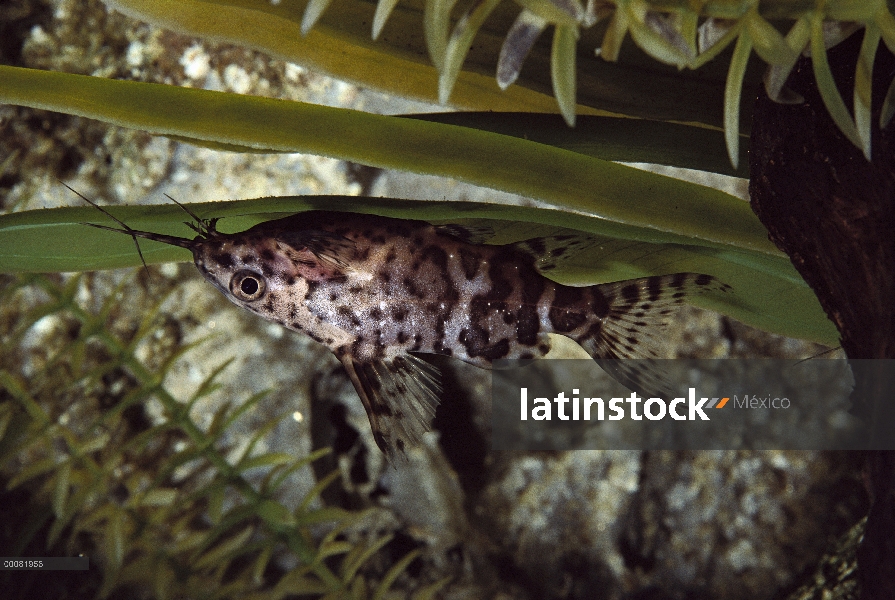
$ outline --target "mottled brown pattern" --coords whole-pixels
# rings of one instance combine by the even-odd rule
[[[551,349],[547,333],[560,333],[577,341],[596,359],[658,357],[664,350],[659,333],[668,315],[686,294],[726,288],[708,275],[676,274],[579,288],[560,285],[542,276],[539,271],[554,266],[557,259],[587,245],[587,240],[577,234],[543,238],[502,246],[472,243],[486,238],[490,230],[357,214],[313,211],[260,224],[239,234],[217,233],[213,222],[197,220],[198,238],[187,240],[131,230],[121,223],[126,233],[190,248],[201,273],[234,303],[293,330],[302,331],[329,347],[342,363],[366,408],[378,445],[390,455],[417,441],[432,419],[440,390],[435,369],[409,352],[448,355],[487,369],[499,358],[539,358]],[[637,385],[649,379],[649,375],[621,367],[612,372],[619,380]]]

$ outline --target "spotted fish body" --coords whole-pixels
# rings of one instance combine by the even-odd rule
[[[389,456],[416,442],[429,425],[438,399],[437,371],[415,354],[430,353],[451,356],[488,369],[496,359],[538,358],[550,351],[549,333],[560,333],[578,342],[598,361],[617,358],[660,358],[663,354],[661,330],[671,312],[688,294],[727,289],[711,276],[684,273],[585,287],[566,287],[543,276],[558,257],[585,244],[581,236],[556,236],[500,246],[482,244],[486,231],[453,225],[436,227],[426,222],[337,212],[313,211],[263,223],[238,234],[217,233],[214,221],[199,220],[193,227],[200,235],[191,240],[131,230],[122,223],[125,233],[190,248],[199,271],[234,303],[266,319],[307,334],[330,349],[343,364],[366,408],[378,444]],[[637,385],[638,374],[624,368],[609,371],[619,380]]]

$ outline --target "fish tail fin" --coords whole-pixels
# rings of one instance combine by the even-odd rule
[[[671,275],[655,276],[587,287],[592,315],[585,327],[572,337],[616,380],[634,390],[654,395],[658,392],[665,393],[670,385],[662,375],[660,359],[674,358],[674,348],[669,346],[666,329],[675,313],[690,297],[713,292],[728,292],[731,288],[712,276],[690,273],[679,273]]]

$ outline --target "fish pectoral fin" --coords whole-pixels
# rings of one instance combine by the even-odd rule
[[[535,258],[535,268],[540,272],[548,272],[554,269],[563,261],[572,257],[579,252],[592,246],[596,245],[597,241],[587,235],[575,233],[569,233],[520,241],[511,245],[516,249]]]
[[[353,257],[356,247],[352,240],[330,232],[321,230],[280,231],[274,238],[281,244],[287,246],[298,255],[309,252],[320,261],[340,270],[344,270],[348,265]]]
[[[340,360],[355,387],[368,415],[375,441],[390,461],[404,453],[407,447],[420,444],[423,433],[429,430],[441,390],[438,370],[418,357],[403,353],[391,360],[368,362],[362,362],[346,355]]]
[[[469,244],[477,245],[485,243],[495,235],[494,229],[486,225],[471,225],[447,224],[435,226],[436,232],[440,234],[449,236]]]

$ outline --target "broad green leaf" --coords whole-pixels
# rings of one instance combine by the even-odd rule
[[[577,115],[573,129],[558,115],[549,115],[537,113],[453,112],[415,115],[408,115],[404,117],[471,128],[520,138],[610,161],[651,163],[740,177],[748,179],[748,136],[739,136],[739,168],[733,168],[726,154],[724,133],[719,130],[666,122],[585,115]]]
[[[811,291],[785,257],[651,229],[635,227],[573,212],[530,207],[458,202],[432,202],[334,196],[311,196],[258,199],[234,202],[190,204],[199,217],[220,217],[219,227],[222,232],[239,232],[263,221],[307,210],[320,209],[368,213],[401,218],[422,218],[437,223],[487,219],[498,233],[493,243],[507,243],[551,233],[559,227],[591,234],[597,243],[552,271],[550,276],[568,284],[583,285],[650,275],[687,271],[712,274],[733,287],[733,293],[695,299],[699,305],[713,308],[747,323],[774,332],[836,345],[838,336]],[[139,265],[133,241],[127,236],[80,225],[85,221],[108,223],[107,218],[88,207],[31,211],[0,216],[0,271],[43,270],[53,271],[88,270]],[[110,211],[134,228],[184,237],[194,235],[183,223],[184,215],[176,205],[113,207]],[[191,260],[189,251],[149,241],[140,241],[147,263]]]
[[[473,129],[306,104],[162,85],[120,81],[0,66],[0,101],[66,112],[158,134],[277,151],[304,152],[335,157],[373,166],[440,175],[541,200],[559,209],[593,215],[622,224],[673,234],[682,241],[720,243],[776,255],[781,253],[767,240],[765,229],[744,202],[718,191],[561,149]]]

